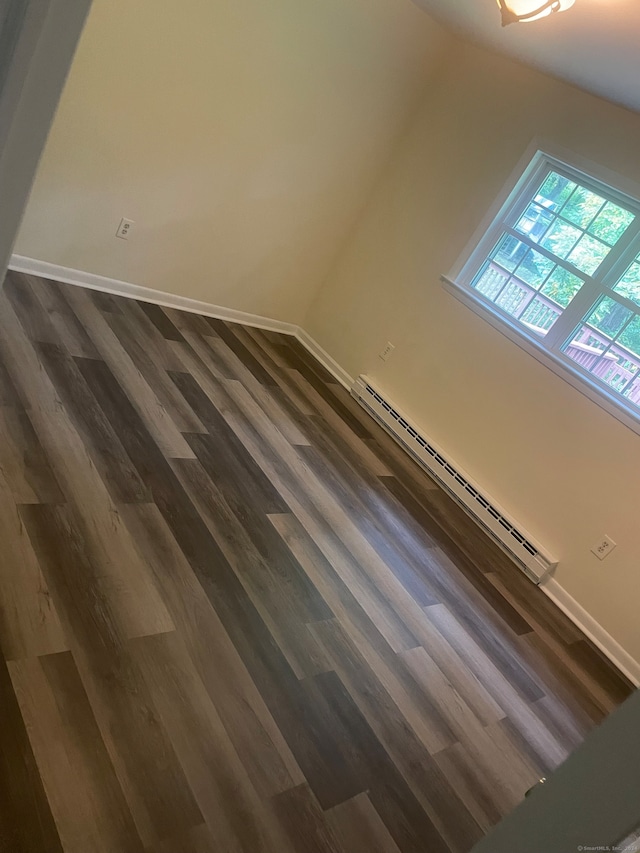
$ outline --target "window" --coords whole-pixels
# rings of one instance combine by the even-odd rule
[[[640,432],[640,201],[539,151],[455,280],[444,279],[459,296],[507,334],[597,401],[614,405],[614,413],[631,415],[634,428]]]

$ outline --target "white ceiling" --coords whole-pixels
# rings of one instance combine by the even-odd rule
[[[640,112],[640,0],[575,0],[575,5],[566,11],[534,22],[515,24],[502,29],[497,0],[413,0],[433,17],[466,38],[489,47],[610,100]]]

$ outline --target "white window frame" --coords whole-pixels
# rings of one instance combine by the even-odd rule
[[[562,152],[561,158],[535,147],[527,153],[450,274],[441,276],[445,289],[504,335],[635,432],[640,435],[640,409],[628,402],[596,377],[581,369],[560,349],[601,295],[606,294],[605,288],[614,286],[640,251],[640,187],[596,165],[583,161],[577,166],[578,157]],[[550,168],[600,195],[632,211],[637,218],[603,261],[593,277],[580,273],[586,282],[542,340],[470,286],[472,282],[505,230],[506,221],[515,236],[519,236],[513,227],[530,202]],[[640,315],[640,306],[616,293],[616,297]],[[562,260],[549,253],[554,262],[566,266]],[[536,244],[535,249],[545,255],[545,250]]]

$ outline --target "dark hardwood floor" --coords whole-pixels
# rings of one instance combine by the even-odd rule
[[[442,853],[467,851],[632,690],[627,682],[293,339],[10,272],[0,299],[0,848],[8,853]]]

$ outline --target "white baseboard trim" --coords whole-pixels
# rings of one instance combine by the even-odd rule
[[[328,371],[336,380],[348,390],[352,387],[354,380],[307,332],[300,327],[296,336],[301,343]]]
[[[43,261],[13,254],[8,268],[16,271],[70,284],[169,307],[263,329],[298,336],[299,329],[297,325],[185,297],[106,277],[69,268]]]
[[[604,654],[636,687],[640,686],[640,663],[631,656],[554,578],[550,578],[544,583],[540,585],[541,589],[559,609],[563,611],[571,620]]]
[[[350,389],[355,380],[303,329],[297,325],[160,291],[134,284],[14,254],[9,265],[13,270],[87,288],[135,299],[267,330],[294,336],[328,371],[345,388]],[[555,579],[551,578],[539,587],[571,620],[636,686],[640,686],[640,663],[630,656]]]

